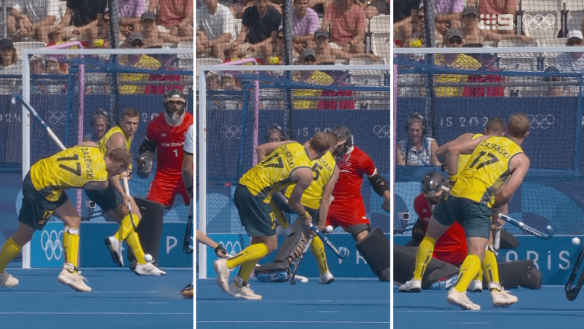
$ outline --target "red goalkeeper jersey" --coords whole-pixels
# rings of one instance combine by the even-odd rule
[[[448,263],[458,266],[462,263],[467,255],[467,251],[468,249],[466,239],[465,232],[461,225],[456,221],[436,242],[434,249],[433,257]],[[426,198],[423,194],[419,194],[414,201],[414,208],[419,218],[424,219],[426,231],[427,230],[429,220],[432,215],[432,210]]]
[[[348,159],[340,168],[340,175],[333,192],[334,202],[335,203],[342,201],[345,203],[362,202],[361,188],[364,175],[371,176],[377,171],[372,159],[364,152],[357,147],[355,145]]]
[[[159,115],[148,124],[146,135],[146,139],[157,142],[157,167],[155,180],[164,179],[174,184],[182,179],[181,173],[184,154],[183,148],[188,128],[193,124],[193,116],[186,111],[184,121],[178,126],[171,126],[167,124],[164,118],[164,114]]]

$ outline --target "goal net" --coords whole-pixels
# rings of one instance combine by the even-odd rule
[[[287,138],[304,143],[316,133],[343,124],[351,129],[357,146],[369,154],[381,174],[388,178],[390,171],[389,151],[390,141],[390,71],[388,65],[331,66],[327,65],[263,66],[247,66],[242,63],[238,65],[200,66],[198,72],[198,103],[197,112],[199,153],[197,157],[197,173],[199,213],[197,227],[207,233],[228,233],[245,235],[245,230],[241,225],[237,210],[233,202],[233,192],[241,176],[258,162],[254,156],[257,145],[267,142],[267,130],[275,125],[279,126]],[[386,233],[390,230],[388,216],[380,207],[384,200],[376,196],[366,179],[362,191],[372,226],[381,227]],[[199,250],[199,277],[206,277],[206,247]]]
[[[424,121],[422,137],[424,149],[430,149],[431,139],[442,145],[465,133],[483,133],[486,121],[497,116],[506,122],[512,113],[525,113],[531,122],[530,133],[522,147],[531,162],[530,170],[524,182],[509,205],[510,216],[540,230],[545,230],[546,225],[552,225],[557,234],[575,234],[584,232],[584,204],[580,199],[578,191],[582,183],[581,173],[584,168],[582,153],[582,90],[583,72],[574,69],[573,63],[582,57],[583,47],[472,48],[449,47],[438,49],[395,49],[396,57],[394,62],[397,66],[397,102],[395,210],[394,228],[398,234],[405,224],[413,224],[416,219],[412,202],[421,192],[421,182],[425,173],[433,170],[440,171],[439,165],[432,157],[423,163],[417,162],[412,150],[413,133],[408,131],[416,111]],[[507,229],[516,235],[525,233],[508,224]],[[409,221],[403,219],[403,213],[413,214]]]

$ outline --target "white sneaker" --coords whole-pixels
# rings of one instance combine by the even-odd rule
[[[421,290],[421,281],[412,279],[412,280],[407,281],[407,282],[399,287],[398,291],[403,292],[412,292],[419,293]]]
[[[334,277],[330,272],[331,271],[326,271],[326,272],[320,275],[318,284],[329,284],[333,282],[334,282],[335,278]]]
[[[517,297],[512,295],[501,287],[500,284],[492,282],[493,283],[489,283],[490,294],[492,302],[494,307],[504,308],[510,306],[518,301]]]
[[[135,269],[134,270],[135,274],[145,276],[165,276],[166,272],[160,269],[150,262],[148,262],[144,264],[137,264]]]
[[[105,243],[111,254],[112,259],[116,265],[120,266],[118,267],[123,267],[124,263],[123,261],[122,248],[122,244],[123,242],[118,241],[114,236],[110,236],[105,239]]]
[[[8,273],[6,272],[2,272],[4,273],[0,273],[0,286],[4,288],[12,288],[18,285],[19,282],[20,281]]]
[[[214,261],[213,265],[214,269],[217,274],[217,282],[220,288],[227,293],[230,294],[229,289],[229,276],[231,271],[232,270],[227,267],[226,263],[227,259],[221,259]]]
[[[90,292],[92,291],[91,287],[87,286],[84,281],[88,281],[85,277],[81,276],[81,272],[76,270],[72,263],[65,263],[63,269],[60,273],[58,277],[58,281],[62,284],[69,286],[76,291],[83,292]]]
[[[250,288],[248,283],[244,282],[242,278],[238,276],[236,276],[234,281],[230,285],[228,293],[236,298],[240,298],[248,300],[261,300],[262,296],[254,293],[254,291]]]
[[[458,292],[454,287],[450,289],[448,293],[447,300],[450,304],[458,306],[462,309],[467,310],[480,310],[480,306],[476,304],[473,303],[468,297],[466,293],[467,292],[462,293]]]
[[[471,281],[467,288],[468,291],[473,292],[482,292],[483,290],[482,280],[474,280],[472,281]]]

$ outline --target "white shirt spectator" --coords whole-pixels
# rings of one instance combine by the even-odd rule
[[[13,8],[27,15],[33,24],[34,23],[38,22],[49,16],[55,16],[55,23],[59,23],[61,21],[62,17],[59,4],[58,4],[57,0],[20,0],[15,4],[14,4]]]
[[[213,40],[226,33],[231,33],[231,37],[230,41],[233,42],[236,37],[233,13],[229,8],[221,4],[217,4],[217,10],[214,15],[211,15],[207,6],[204,6],[197,10],[197,29],[203,31],[209,40]]]
[[[562,53],[556,58],[554,66],[562,73],[584,73],[584,55],[577,53]],[[575,59],[574,56],[579,55],[579,57]]]
[[[432,143],[436,140],[430,137],[425,137],[423,145],[424,147],[420,150],[418,150],[411,145],[408,141],[404,140],[399,141],[398,144],[403,155],[404,155],[406,166],[432,166]]]

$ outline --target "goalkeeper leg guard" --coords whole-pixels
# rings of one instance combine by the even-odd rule
[[[154,260],[154,264],[156,264],[159,257],[159,250],[163,224],[163,217],[165,209],[165,206],[159,203],[139,198],[134,198],[142,216],[139,226],[136,222],[137,230],[141,245],[145,253],[150,254]],[[130,249],[128,252],[128,259],[131,263],[135,257]]]
[[[79,229],[74,227],[65,226],[64,230],[63,239],[63,247],[65,255],[65,259],[66,263],[72,264],[76,271],[78,264],[78,260],[79,238]]]
[[[379,228],[375,228],[362,240],[356,244],[356,247],[359,252],[367,262],[374,274],[378,277],[380,281],[389,281],[390,277],[390,242]]]

